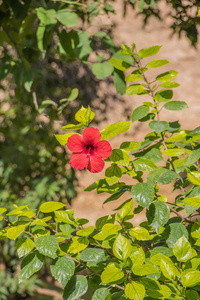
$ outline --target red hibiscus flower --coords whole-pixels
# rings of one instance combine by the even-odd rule
[[[87,168],[90,172],[95,173],[101,172],[103,170],[105,162],[102,160],[107,158],[111,155],[112,149],[108,141],[101,141],[101,135],[99,130],[92,127],[88,127],[83,132],[83,136],[76,134],[72,135],[68,140],[67,145],[69,150],[73,152],[71,156],[70,161],[71,166],[75,169],[81,170]]]

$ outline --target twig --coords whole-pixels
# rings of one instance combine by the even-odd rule
[[[20,52],[16,42],[14,41],[10,34],[7,30],[2,24],[1,26],[8,37],[13,44],[18,54],[18,55],[23,62],[23,59]]]
[[[141,64],[141,63],[140,59],[139,61],[136,61],[138,67],[141,71],[142,72],[142,76],[147,85],[150,92],[150,96],[153,98],[154,108],[155,109],[157,110],[157,107],[154,105],[157,104],[156,100],[154,98],[154,93],[149,82],[144,73],[143,68]],[[159,122],[159,115],[157,111],[157,118]]]
[[[34,289],[34,292],[38,294],[43,295],[49,296],[60,299],[63,299],[62,295],[58,292],[54,290],[50,289],[40,288],[41,287]]]
[[[178,184],[183,194],[184,192],[185,194],[185,192],[184,188],[183,188],[181,183],[179,179],[176,179],[176,181]],[[174,172],[176,173],[176,171],[171,157],[167,157],[169,158],[169,161],[171,165]],[[164,138],[163,133],[161,133],[162,137],[163,145],[166,150],[168,149],[165,142]]]
[[[85,268],[89,270],[96,275],[100,277],[101,275],[93,270],[89,267],[83,262],[76,259],[67,254],[64,254],[68,257],[71,258],[71,259],[79,264],[80,264],[85,267]]]
[[[170,211],[177,215],[177,216],[181,218],[182,222],[186,219],[180,215],[182,214],[180,214],[175,210],[173,208],[169,207]]]
[[[180,206],[175,203],[172,203],[167,201],[166,203],[170,205],[177,206],[184,209],[184,206]]]
[[[67,254],[64,254],[68,257],[71,258],[71,259],[79,264],[80,264],[85,267],[85,268],[89,270],[94,274],[100,277],[101,275],[100,274],[96,272],[85,264],[85,263],[74,258]],[[116,287],[122,290],[124,290],[124,287],[121,286],[117,284],[115,284]]]
[[[115,287],[120,288],[118,289],[124,290],[125,288],[117,284],[115,284]]]
[[[65,0],[52,0],[50,1],[58,2],[62,2],[67,4],[78,5],[80,6],[87,7],[87,5],[82,3],[79,3],[79,1],[74,1],[76,2]]]
[[[33,98],[33,102],[36,109],[38,112],[39,106],[38,107],[37,97],[35,92],[34,90],[32,94]]]

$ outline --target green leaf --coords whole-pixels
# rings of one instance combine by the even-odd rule
[[[185,153],[185,149],[175,148],[171,149],[167,149],[162,151],[162,153],[168,156],[175,157],[175,156],[179,156]]]
[[[161,90],[157,92],[156,93],[154,97],[154,99],[158,101],[159,102],[166,102],[172,99],[173,95],[173,91],[169,89],[165,90]]]
[[[171,172],[167,169],[160,167],[158,169],[154,170],[151,171],[147,177],[148,183],[152,185],[156,185],[158,182],[162,184],[167,184],[172,182],[178,175],[175,172],[176,176],[170,176],[170,175],[165,177],[165,173],[166,174],[169,172]],[[174,175],[174,172],[173,173]]]
[[[22,210],[28,206],[26,205],[22,205],[24,206],[20,206],[18,207],[12,211],[8,213],[7,212],[7,216],[12,215],[19,215],[24,211]]]
[[[192,248],[190,244],[187,239],[186,239],[184,235],[182,237],[178,239],[174,245],[173,250],[174,255],[175,255],[178,261],[185,262],[189,259],[191,258],[192,254]]]
[[[126,88],[126,92],[128,95],[132,95],[141,94],[144,90],[143,85],[139,84],[135,84],[131,85]]]
[[[118,181],[121,177],[122,175],[121,168],[119,168],[114,162],[110,167],[106,169],[105,176],[105,178],[109,185],[112,185],[118,182]]]
[[[125,81],[128,82],[137,81],[143,79],[142,75],[138,74],[130,74],[126,77]]]
[[[167,130],[169,126],[168,122],[164,121],[152,121],[149,123],[149,127],[157,133],[159,134],[160,133]]]
[[[97,79],[104,79],[110,75],[111,75],[114,70],[113,65],[108,61],[104,61],[106,62],[98,63],[94,63],[92,66],[92,71],[94,75],[95,75]]]
[[[113,149],[111,154],[109,158],[109,161],[111,161],[115,163],[116,164],[118,164],[124,166],[128,166],[130,162],[130,156],[125,150],[117,149]]]
[[[115,58],[111,58],[109,61],[115,68],[119,70],[124,71],[128,70],[131,66],[130,64],[120,59]]]
[[[188,106],[186,103],[187,102],[181,101],[171,101],[169,102],[164,105],[165,109],[173,111],[177,111],[182,110],[189,107]]]
[[[75,265],[74,261],[71,258],[64,256],[60,257],[56,257],[58,258],[54,259],[50,266],[52,276],[61,283],[64,288],[74,273],[75,269]]]
[[[156,80],[162,81],[166,82],[165,81],[167,82],[170,81],[177,76],[178,72],[174,71],[175,70],[171,70],[167,72],[161,74],[156,77]]]
[[[72,133],[65,134],[61,134],[55,135],[55,137],[61,145],[66,145],[68,141],[69,137],[70,137],[75,134],[79,134],[77,133],[72,132]]]
[[[174,121],[176,122],[169,122],[169,127],[167,131],[173,133],[173,132],[177,132],[180,128],[180,125],[178,121]]]
[[[103,249],[95,248],[86,248],[81,252],[79,256],[80,260],[81,260],[92,263],[97,264],[99,263],[107,260],[107,257],[104,250]]]
[[[87,236],[91,235],[91,234],[94,230],[94,226],[89,226],[87,227],[86,227],[82,229],[77,231],[76,234],[79,236]]]
[[[178,158],[173,161],[173,162],[175,169],[176,173],[184,172],[185,168],[185,165],[187,161],[187,158]]]
[[[163,66],[169,63],[169,61],[165,60],[154,60],[152,61],[146,65],[150,68],[155,68]]]
[[[140,170],[141,171],[151,171],[157,169],[158,169],[158,168],[152,160],[145,158],[140,158],[135,160],[133,161],[135,162],[133,162],[136,169]]]
[[[20,258],[26,255],[33,250],[35,245],[34,246],[34,242],[29,238],[22,238],[18,240],[17,241],[16,246],[18,255],[19,257]]]
[[[147,294],[149,294],[149,290],[152,294],[153,292],[153,290],[159,290],[161,286],[160,287],[160,283],[156,280],[152,278],[146,277],[142,278],[141,278],[140,282],[142,283],[147,290]]]
[[[31,91],[31,87],[33,83],[34,77],[33,79],[33,74],[32,70],[28,70],[24,72],[23,77],[24,84],[24,88],[29,92]],[[56,105],[55,101],[54,104],[55,105]]]
[[[157,233],[158,233],[160,228],[165,225],[168,221],[170,216],[170,210],[168,206],[164,203],[160,201],[154,201],[150,206],[148,211],[147,212],[147,218],[152,227],[154,228]]]
[[[106,223],[108,224],[103,225],[102,230],[102,232],[107,234],[111,235],[115,234],[123,228],[119,225],[114,224],[110,223]]]
[[[130,230],[129,233],[130,235],[134,237],[138,240],[150,240],[150,236],[148,230],[144,228],[139,226],[140,227],[135,227]]]
[[[113,245],[113,252],[116,258],[123,260],[127,259],[130,255],[132,251],[132,248],[130,243],[128,239],[123,236],[124,235],[119,234],[115,240],[115,241]]]
[[[56,252],[58,248],[58,242],[56,237],[54,236],[39,236],[35,241],[35,246],[38,251],[42,254],[46,256],[48,256],[54,258],[56,257]]]
[[[123,149],[127,151],[135,150],[140,148],[141,144],[140,142],[136,142],[132,141],[134,142],[124,142],[120,145],[120,149]]]
[[[137,107],[133,112],[131,117],[132,121],[133,122],[137,120],[141,120],[140,119],[145,117],[149,112],[149,107],[144,105]]]
[[[145,254],[142,248],[143,247],[137,247],[139,248],[133,247],[132,250],[132,252],[130,256],[131,262],[132,260],[133,267],[138,266],[144,265],[143,264],[145,261]]]
[[[110,197],[105,200],[103,204],[108,203],[108,202],[116,200],[127,191],[131,189],[129,188],[131,187],[124,185],[122,186],[113,193]]]
[[[187,173],[188,178],[192,184],[193,183],[195,185],[200,185],[200,172],[195,171],[193,172],[191,172],[191,171]]]
[[[54,9],[46,10],[42,7],[38,7],[40,8],[37,8],[37,15],[41,22],[41,23],[45,25],[45,26],[52,25],[56,24],[56,11]]]
[[[144,276],[146,275],[159,273],[159,271],[154,265],[147,263],[145,264],[144,264],[140,266],[134,266],[132,267],[132,271],[135,275],[140,276]]]
[[[115,219],[115,215],[114,214],[112,215],[104,216],[96,220],[96,221],[95,225],[97,230],[100,231],[105,224],[107,223],[111,223],[113,224]]]
[[[186,287],[192,287],[198,285],[200,282],[200,271],[196,270],[194,271],[184,270],[186,271],[182,272],[181,277],[181,281],[183,286]],[[193,300],[192,298],[191,300]]]
[[[123,219],[124,218],[128,215],[129,215],[132,210],[133,206],[133,201],[132,199],[128,201],[124,204],[122,206],[120,210],[120,214],[119,212],[121,218]]]
[[[141,12],[143,11],[145,4],[145,0],[139,0],[138,3],[138,7]],[[135,0],[131,0],[134,4],[134,1],[137,1]]]
[[[60,211],[55,211],[55,221],[57,222],[61,222],[74,225],[75,224],[75,220],[73,216],[74,211],[72,210],[62,210]]]
[[[125,94],[126,90],[126,85],[124,73],[122,71],[115,69],[114,70],[113,75],[113,79],[116,90],[117,93],[121,95]]]
[[[200,159],[200,149],[196,149],[198,150],[193,150],[190,154],[185,165],[188,166],[195,163],[196,161]]]
[[[190,135],[191,136],[199,135],[200,133],[200,126],[196,128],[188,134]]]
[[[86,293],[88,288],[88,285],[86,277],[82,275],[76,275],[71,278],[71,279],[67,284],[65,287],[63,296],[63,300],[75,300],[77,299]]]
[[[70,92],[70,93],[67,99],[68,101],[72,101],[76,99],[78,97],[79,91],[77,88],[73,88]]]
[[[121,49],[122,49],[121,53],[127,55],[132,55],[132,51],[131,51],[130,47],[126,46],[128,45],[122,44],[121,45]]]
[[[148,299],[148,300],[157,298],[160,299],[167,299],[182,300],[181,298],[170,298],[170,297],[172,293],[171,289],[168,286],[164,285],[160,285],[160,288],[158,289],[153,288],[151,289],[147,289],[147,294],[151,297],[146,299]],[[169,286],[171,287],[170,284]],[[152,297],[154,298],[151,298]]]
[[[78,17],[75,13],[70,10],[66,9],[61,9],[56,12],[56,17],[59,22],[63,25],[69,27],[79,26],[78,25]]]
[[[150,185],[146,183],[137,183],[137,184],[132,186],[131,191],[131,195],[136,202],[141,206],[143,207],[147,207],[147,209],[152,201],[153,201],[154,197],[154,188]]]
[[[160,263],[160,267],[163,274],[167,279],[171,280],[175,280],[176,275],[177,276],[180,276],[180,274],[176,267],[175,266],[172,262],[170,264],[169,262],[162,259],[161,259]]]
[[[8,210],[6,208],[0,207],[0,214],[2,214],[6,212]]]
[[[176,243],[178,239],[182,237],[184,235],[187,239],[188,237],[188,232],[186,228],[183,224],[179,223],[170,223],[166,228],[164,232],[164,237],[165,235],[166,242],[169,248],[173,248],[175,243]]]
[[[173,143],[175,142],[184,140],[184,139],[187,135],[188,134],[184,131],[182,131],[178,134],[170,137],[165,140],[166,143]]]
[[[109,138],[113,137],[119,134],[126,132],[130,127],[130,122],[119,122],[112,124],[105,127],[101,132],[101,140],[105,140]]]
[[[141,58],[153,56],[153,55],[157,54],[162,46],[154,46],[150,47],[141,49],[138,53]]]
[[[186,290],[186,299],[188,300],[192,300],[190,299],[194,300],[198,300],[199,299],[199,295],[197,291],[190,289],[191,290]]]
[[[143,300],[145,295],[145,287],[141,284],[134,281],[130,283],[128,283],[125,287],[125,295],[130,299],[139,300]]]
[[[89,123],[94,119],[95,113],[91,111],[90,105],[86,108],[82,106],[80,110],[75,114],[75,119],[79,122],[87,126],[88,126]]]
[[[32,253],[31,253],[24,257],[24,258],[21,264],[19,276],[19,283],[20,283],[24,280],[30,278],[33,274],[37,272],[42,268],[43,264],[43,257],[40,253],[36,252]]]
[[[45,203],[44,203],[40,206],[39,210],[44,213],[49,213],[60,209],[64,207],[65,206],[66,206],[65,204],[58,202],[53,201],[49,201]]]
[[[41,113],[50,105],[57,106],[57,105],[54,101],[50,100],[46,100],[42,101],[42,102],[38,109],[38,112]]]
[[[68,251],[73,254],[79,253],[80,252],[85,249],[89,245],[89,241],[88,238],[84,237],[80,237],[76,236],[72,238],[72,242],[69,247]]]
[[[92,300],[111,300],[111,295],[109,289],[105,288],[101,287],[103,288],[98,288],[94,293],[92,297]]]
[[[192,197],[183,199],[182,202],[193,207],[200,207],[200,197],[198,196],[194,197]]]
[[[156,148],[152,148],[152,149],[148,151],[148,150],[144,152],[146,152],[143,156],[143,158],[149,159],[153,161],[155,163],[157,163],[163,160],[162,154],[160,150]]]
[[[168,88],[172,89],[170,88],[175,88],[181,85],[177,83],[172,81],[166,81],[168,82],[164,82],[159,85],[161,87]]]
[[[123,71],[125,71],[129,69],[133,64],[133,60],[132,56],[128,55],[122,54],[120,50],[119,52],[117,52],[112,56],[110,60],[109,60],[112,65],[117,69]]]
[[[62,127],[62,129],[67,131],[70,130],[68,131],[73,130],[79,130],[83,128],[85,126],[81,123],[77,124],[69,124]]]
[[[19,226],[9,227],[7,230],[7,238],[15,240],[18,237],[25,231],[26,225],[17,225]]]
[[[164,172],[162,172],[157,180],[158,183],[163,184],[168,184],[172,182],[177,178],[179,178],[179,175],[175,173],[176,172],[170,170],[164,169]],[[151,176],[151,174],[148,175]]]
[[[45,53],[44,46],[44,42],[43,42],[45,31],[46,29],[44,25],[40,24],[39,25],[36,32],[37,42],[38,49],[44,54]]]
[[[107,283],[111,284],[116,283],[120,281],[124,278],[124,274],[119,267],[120,266],[116,263],[112,263],[114,262],[110,263],[109,263],[104,270],[101,275],[101,280],[103,284],[106,283]]]
[[[153,256],[151,256],[149,261],[155,265],[160,266],[161,262],[161,260],[162,260],[170,264],[174,264],[173,263],[171,260],[168,256],[173,256],[173,253],[172,249],[171,249],[164,247],[157,247],[151,250],[151,255]],[[168,250],[169,251],[164,250],[164,252],[166,251],[167,256],[162,253],[163,251],[163,249],[161,253],[160,253],[158,248],[164,248]],[[157,254],[154,254],[155,253]]]

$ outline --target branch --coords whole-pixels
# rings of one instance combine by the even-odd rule
[[[87,7],[87,5],[85,4],[79,2],[81,1],[78,0],[74,2],[75,1],[61,0],[50,0],[56,2],[60,2],[68,4],[77,5],[85,7]]]
[[[37,288],[33,291],[36,293],[42,295],[50,296],[56,298],[56,299],[60,299],[62,300],[63,298],[61,294],[61,293],[58,292],[54,290],[50,289],[40,288],[41,287]]]
[[[20,52],[16,42],[14,41],[10,34],[7,30],[3,25],[1,25],[4,31],[10,40],[13,44],[18,54],[18,55],[23,62],[23,59]]]
[[[178,184],[183,194],[184,192],[185,194],[185,191],[179,179],[176,179],[176,181]],[[168,157],[170,163],[174,172],[176,173],[176,171],[171,157]],[[166,150],[168,149],[165,142],[164,138],[163,133],[161,133],[162,137],[163,145]]]
[[[39,105],[38,107],[37,97],[35,91],[32,93],[33,98],[33,102],[36,109],[38,112]]]

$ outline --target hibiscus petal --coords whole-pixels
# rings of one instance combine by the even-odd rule
[[[79,134],[75,134],[70,137],[69,138],[67,144],[68,147],[70,151],[75,152],[82,152],[84,149],[84,144],[82,136],[77,135]]]
[[[88,166],[86,167],[89,171],[93,173],[97,173],[102,171],[104,167],[104,163],[105,164],[101,157],[97,155],[95,153],[91,155],[90,154],[90,158]]]
[[[112,149],[110,143],[106,141],[102,141],[98,142],[95,146],[95,153],[104,159],[106,159],[111,155],[112,151]]]
[[[82,153],[72,153],[70,160],[70,164],[74,169],[81,170],[85,168],[87,168],[89,161],[89,157]]]
[[[91,127],[86,128],[83,132],[83,140],[86,145],[94,145],[100,141],[101,139],[101,135],[99,130],[95,128]]]

